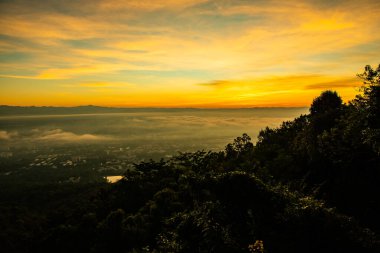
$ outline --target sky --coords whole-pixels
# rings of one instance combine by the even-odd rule
[[[336,90],[346,102],[351,99],[359,92],[361,82],[355,74],[363,72],[365,65],[377,66],[380,62],[380,1],[376,0],[326,0],[289,1],[257,0],[126,0],[49,0],[0,0],[0,104],[30,106],[66,106],[91,105],[125,107],[198,107],[203,108],[276,107],[296,107],[309,106],[313,99],[324,90]]]

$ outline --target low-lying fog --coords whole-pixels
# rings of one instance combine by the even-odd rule
[[[148,144],[165,148],[172,145],[175,150],[189,151],[189,148],[194,150],[201,149],[210,149],[214,150],[223,149],[225,145],[243,133],[247,133],[255,140],[260,130],[267,126],[275,127],[285,120],[289,120],[306,112],[307,108],[290,108],[286,109],[270,108],[263,109],[205,110],[185,110],[144,112],[140,110],[135,112],[91,114],[53,115],[0,116],[0,140],[2,148],[33,145],[41,145],[45,146],[93,144],[102,145],[120,145],[131,147],[143,146]]]

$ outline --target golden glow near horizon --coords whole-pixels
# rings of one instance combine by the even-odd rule
[[[315,0],[301,1],[185,0],[126,1],[114,0],[101,1],[97,0],[56,1],[38,0],[32,1],[20,0],[16,1],[2,0],[0,7],[0,104],[17,105],[41,105],[70,106],[90,104],[108,106],[159,107],[244,107],[267,106],[308,106],[321,91],[328,89],[336,90],[346,100],[353,99],[361,83],[355,76],[366,64],[378,65],[380,58],[380,14],[380,1],[322,1]]]

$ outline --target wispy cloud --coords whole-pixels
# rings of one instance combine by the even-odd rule
[[[76,142],[97,141],[109,140],[113,138],[110,137],[90,134],[77,134],[70,132],[64,131],[61,129],[53,129],[55,130],[50,130],[43,132],[40,136],[36,138],[37,140],[48,141],[53,141]]]
[[[200,83],[199,86],[211,87],[217,89],[227,89],[237,87],[243,88],[241,87],[251,88],[254,90],[260,90],[267,91],[271,88],[277,90],[288,90],[290,91],[296,89],[315,89],[319,90],[324,89],[349,88],[356,87],[360,85],[360,80],[354,77],[350,78],[347,78],[343,76],[310,75],[292,75],[288,76],[284,76],[271,76],[263,78],[241,79],[243,80],[216,80],[205,83]]]
[[[213,80],[215,81],[211,81],[206,83],[200,83],[199,85],[203,86],[207,86],[216,87],[226,86],[230,84],[233,84],[233,82],[225,80]]]
[[[329,90],[344,88],[348,88],[357,87],[360,85],[360,81],[356,78],[344,78],[344,79],[329,81],[322,82],[320,83],[312,83],[308,85],[305,86],[305,89],[313,89],[322,90],[331,89]]]
[[[82,87],[96,88],[107,87],[112,88],[121,87],[129,87],[133,85],[128,83],[124,83],[106,82],[85,82],[78,84]]]
[[[2,130],[0,130],[0,140],[9,140],[13,138],[14,137],[18,136],[18,133],[15,131],[10,132]]]

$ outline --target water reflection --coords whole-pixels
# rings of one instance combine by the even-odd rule
[[[107,176],[105,177],[108,183],[115,183],[120,180],[121,180],[123,176]]]

